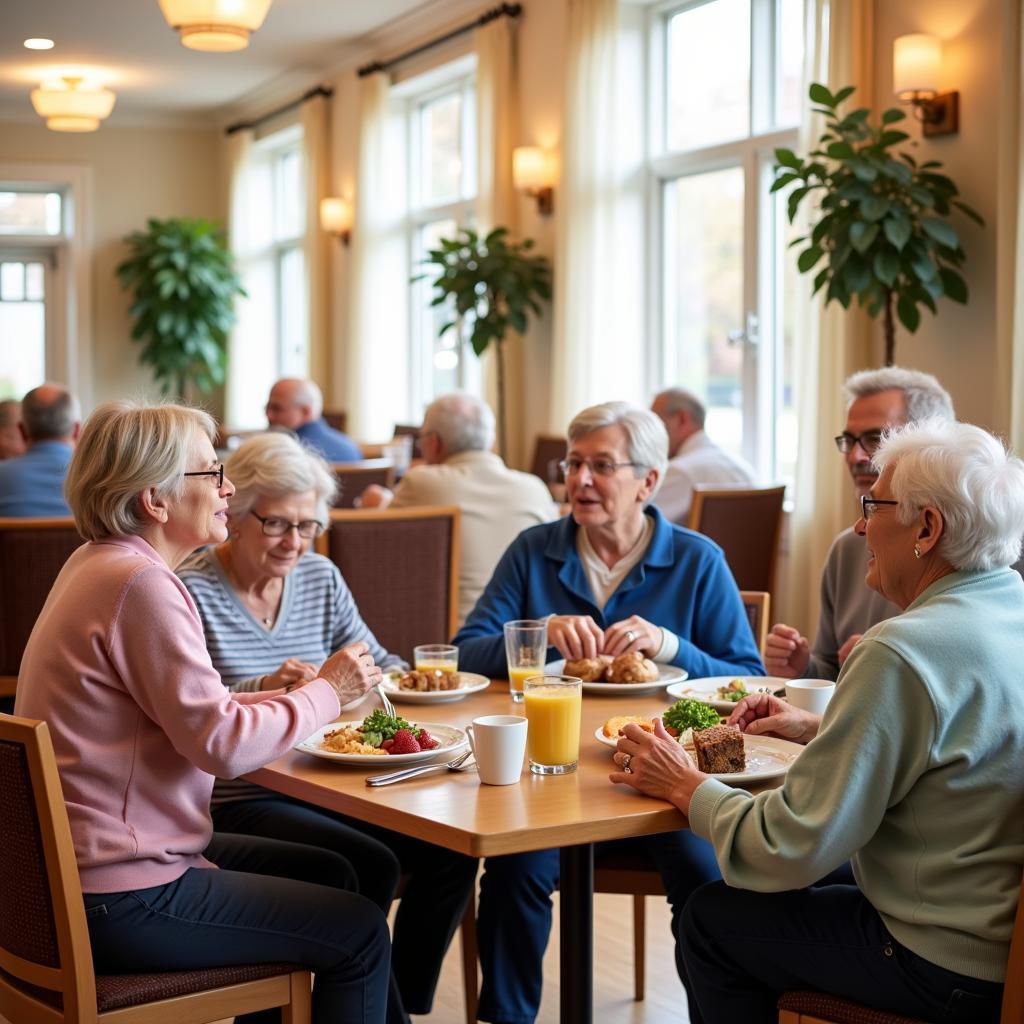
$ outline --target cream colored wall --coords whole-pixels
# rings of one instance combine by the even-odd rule
[[[12,162],[87,165],[92,171],[91,330],[94,402],[157,393],[149,371],[137,362],[138,345],[130,339],[127,296],[121,291],[115,276],[115,266],[127,254],[121,238],[144,225],[148,217],[199,216],[224,220],[225,200],[220,162],[220,137],[218,131],[171,128],[139,128],[105,125],[95,133],[79,135],[51,132],[41,124],[0,122],[0,163]]]

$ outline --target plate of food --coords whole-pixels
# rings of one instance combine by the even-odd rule
[[[456,702],[471,694],[487,688],[491,682],[488,678],[479,674],[464,672],[447,673],[437,670],[426,672],[393,670],[385,673],[381,688],[393,701],[419,704]]]
[[[294,748],[311,755],[340,763],[355,765],[398,765],[428,760],[438,755],[448,755],[466,745],[467,739],[464,731],[448,725],[429,723],[414,724],[401,717],[390,717],[378,708],[360,722],[354,721],[334,722],[322,727]]]
[[[564,674],[581,678],[584,692],[608,695],[636,695],[653,693],[673,683],[681,683],[687,679],[687,674],[684,670],[668,665],[659,665],[635,652],[614,658],[604,654],[592,659],[564,660],[553,661],[545,666],[545,672],[551,674]]]
[[[786,679],[779,677],[722,676],[683,680],[669,686],[667,691],[669,695],[675,698],[692,698],[709,704],[721,713],[730,713],[735,706],[744,696],[758,691],[775,692],[785,687]]]

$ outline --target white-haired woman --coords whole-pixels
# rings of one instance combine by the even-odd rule
[[[1009,566],[1019,557],[1024,506],[1024,465],[988,433],[966,424],[925,421],[889,435],[873,457],[881,475],[863,500],[857,529],[869,549],[867,583],[903,610],[865,633],[843,668],[835,695],[821,720],[764,694],[740,703],[731,720],[749,733],[779,735],[809,744],[779,789],[755,796],[704,777],[663,733],[646,739],[628,727],[615,759],[631,768],[611,779],[670,800],[688,815],[692,829],[712,841],[725,879],[694,893],[684,912],[678,949],[680,967],[697,999],[690,1018],[698,1022],[774,1022],[779,992],[808,987],[913,1018],[980,1024],[999,1020],[1002,986],[1024,864],[1024,705],[1020,698],[1020,638],[1024,633],[1024,582]],[[805,887],[852,856],[857,886]]]
[[[315,971],[314,1020],[385,1021],[389,956],[386,918],[369,900],[331,886],[331,874],[345,863],[326,851],[293,843],[213,835],[208,804],[215,775],[238,776],[280,756],[381,679],[364,642],[356,643],[326,658],[302,690],[235,694],[226,690],[207,653],[197,609],[172,569],[197,547],[225,540],[231,484],[212,447],[214,424],[205,413],[184,407],[111,403],[97,409],[85,424],[70,465],[65,491],[79,531],[88,541],[71,556],[54,585],[25,649],[17,692],[16,713],[46,720],[52,734],[79,867],[96,970],[102,973],[146,972],[261,962],[295,962]],[[295,880],[295,872],[326,882],[322,886]]]
[[[735,582],[719,548],[707,538],[670,524],[650,503],[666,467],[668,441],[665,426],[653,412],[618,401],[585,409],[570,423],[565,473],[571,516],[523,531],[506,551],[476,606],[454,641],[460,648],[460,665],[496,677],[506,673],[502,623],[515,619],[547,617],[552,656],[575,658],[639,651],[655,661],[684,668],[691,676],[760,675],[764,672]],[[551,926],[551,893],[558,882],[558,852],[551,850],[488,859],[481,886],[479,944],[483,975],[479,1014],[482,1020],[507,1024],[534,1020],[540,1004],[543,953]],[[686,831],[633,841],[648,851],[664,877],[674,914],[694,887],[719,876],[710,845]]]
[[[385,668],[404,664],[382,648],[366,625],[338,568],[330,560],[309,551],[312,540],[324,530],[336,482],[322,458],[286,433],[272,432],[249,438],[229,457],[226,467],[236,489],[228,499],[228,537],[224,542],[193,557],[178,572],[199,610],[213,664],[230,691],[247,692],[302,686],[315,675],[315,666],[334,651],[356,642],[364,643],[376,662]],[[333,813],[244,782],[220,779],[213,790],[212,815],[217,832],[291,840],[329,850],[345,858],[350,868],[337,878],[340,887],[355,887],[387,913],[403,873],[408,875],[396,922],[392,958],[394,982],[389,1005],[389,1020],[400,1021],[409,1013],[429,1013],[445,951],[464,909],[476,874],[476,860]]]

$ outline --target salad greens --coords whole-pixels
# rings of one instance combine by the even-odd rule
[[[665,726],[674,728],[681,734],[688,730],[702,730],[719,724],[720,716],[711,706],[699,700],[685,698],[678,701],[664,712],[662,716]]]
[[[409,731],[418,740],[422,731],[400,716],[388,716],[382,709],[376,709],[365,718],[361,726],[364,742],[373,746],[380,747],[385,740],[393,739],[397,731],[404,729]]]

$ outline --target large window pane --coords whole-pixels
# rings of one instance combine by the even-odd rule
[[[462,95],[460,90],[424,104],[420,109],[421,155],[421,205],[431,205],[460,199],[462,192],[463,153],[461,136],[462,116]]]
[[[0,399],[17,398],[46,379],[45,366],[45,309],[43,289],[44,265],[38,262],[26,263],[12,260],[0,262]]]
[[[307,332],[307,310],[304,254],[301,246],[285,250],[280,256],[280,366],[282,376],[304,377],[308,373]]]
[[[712,0],[707,3],[679,12],[668,19],[668,73],[666,143],[669,150],[693,149],[737,139],[748,134],[750,121],[750,0]]]
[[[440,329],[452,318],[452,308],[447,304],[429,306],[433,293],[429,280],[423,280],[421,291],[421,350],[429,361],[427,375],[432,396],[444,394],[458,389],[460,381],[460,361],[463,355],[463,348],[459,328],[452,328],[440,337]],[[420,230],[420,252],[425,256],[428,250],[436,247],[442,238],[453,236],[457,229],[456,220],[447,218],[426,224]]]
[[[0,234],[17,235],[33,234],[52,235],[61,234],[61,197],[59,193],[37,193],[0,191]]]
[[[776,36],[778,40],[778,57],[775,92],[776,102],[775,119],[777,127],[788,127],[799,123],[805,97],[801,92],[804,50],[803,35],[803,12],[804,0],[780,0],[777,10],[777,21]]]
[[[277,184],[275,209],[276,213],[276,223],[275,238],[279,240],[295,238],[303,234],[305,230],[305,192],[303,178],[303,159],[299,149],[295,148],[284,152],[276,157],[275,175]]]
[[[786,193],[774,196],[774,265],[776,272],[776,304],[778,329],[781,333],[775,386],[776,418],[775,459],[776,473],[780,481],[791,486],[795,483],[797,455],[797,411],[795,397],[796,363],[796,325],[798,274],[794,252],[788,245],[797,237],[797,228],[789,223],[786,214]]]

